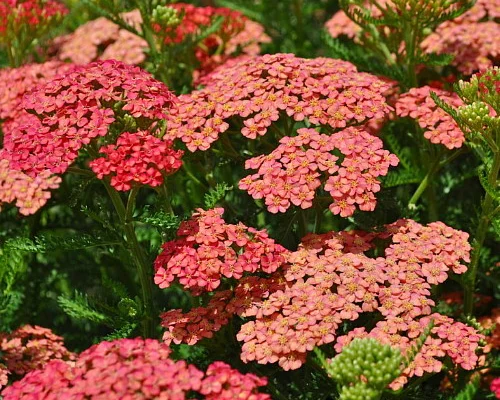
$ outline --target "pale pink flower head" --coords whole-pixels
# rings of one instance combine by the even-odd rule
[[[429,93],[434,92],[444,101],[455,107],[463,106],[462,100],[454,93],[439,89],[432,88],[428,86],[424,86],[419,88],[413,88],[408,92],[401,95],[397,100],[395,106],[397,115],[401,117],[409,117],[415,119],[424,131],[424,137],[434,144],[441,144],[450,149],[458,148],[462,146],[465,140],[464,134],[457,124],[449,114],[436,105]]]

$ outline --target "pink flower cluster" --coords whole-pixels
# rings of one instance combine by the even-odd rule
[[[361,338],[365,337],[374,338],[383,343],[400,349],[403,354],[411,352],[419,337],[433,320],[434,326],[422,347],[411,363],[403,370],[402,375],[392,382],[389,386],[394,390],[398,390],[405,385],[412,376],[422,377],[426,373],[436,373],[441,371],[443,367],[442,358],[449,357],[453,363],[459,365],[466,370],[472,370],[477,365],[479,358],[476,352],[480,346],[479,342],[484,339],[484,335],[478,333],[475,329],[460,322],[456,322],[448,317],[436,313],[411,321],[405,321],[401,319],[389,319],[378,322],[370,332],[366,332],[365,328],[356,328],[347,335],[338,338],[335,350],[340,353],[343,348],[355,338]]]
[[[370,74],[357,72],[355,66],[345,61],[324,58],[308,59],[299,58],[291,54],[276,54],[244,58],[240,62],[223,65],[202,79],[205,88],[179,97],[177,106],[168,117],[169,130],[166,136],[170,138],[181,138],[190,151],[207,150],[220,134],[228,130],[231,116],[240,125],[241,133],[246,137],[252,139],[265,135],[271,125],[280,119],[289,117],[293,122],[306,120],[313,125],[326,125],[330,128],[343,128],[350,124],[359,124],[371,118],[380,118],[387,114],[391,109],[387,104],[383,93],[392,86]]]
[[[153,187],[161,185],[164,179],[164,174],[174,173],[182,164],[181,158],[183,151],[176,151],[171,148],[172,143],[158,138],[146,132],[139,131],[135,133],[124,132],[118,138],[116,143],[101,147],[99,151],[107,156],[92,160],[89,165],[100,180],[105,176],[111,176],[111,186],[120,191],[130,190],[132,184],[148,185]]]
[[[121,61],[127,64],[136,65],[141,64],[146,58],[145,51],[148,46],[147,42],[140,37],[126,30],[122,29],[114,23],[103,17],[87,22],[76,29],[73,33],[57,38],[54,44],[57,50],[57,58],[61,60],[68,60],[76,64],[86,64],[98,60],[105,60],[112,59]],[[139,11],[135,10],[121,15],[122,18],[133,25],[136,29],[140,28],[141,19]]]
[[[197,391],[204,395],[206,399],[231,399],[238,398],[252,400],[266,400],[271,398],[267,395],[258,393],[257,389],[267,383],[266,379],[250,374],[243,375],[222,362],[216,362],[209,366],[206,374],[184,361],[169,360],[170,350],[166,345],[151,339],[121,339],[111,342],[102,342],[81,353],[74,365],[58,361],[52,361],[44,369],[32,372],[3,391],[4,400],[24,399],[32,400],[79,399],[147,399],[184,400],[190,391]]]
[[[322,134],[313,129],[303,128],[297,130],[298,135],[292,137],[286,136],[280,139],[280,145],[268,155],[263,155],[249,159],[245,164],[245,169],[258,169],[257,173],[242,179],[239,183],[239,188],[247,191],[255,199],[264,198],[268,210],[273,213],[284,212],[293,204],[304,209],[312,207],[316,190],[325,182],[324,189],[330,193],[334,202],[329,206],[332,213],[347,217],[353,214],[357,206],[364,211],[373,211],[376,204],[375,193],[381,189],[377,177],[386,175],[390,166],[395,166],[399,163],[397,157],[382,148],[383,144],[380,139],[362,130],[355,128],[348,128],[330,135]],[[337,166],[338,157],[332,154],[335,149],[343,155],[343,161]]]
[[[452,117],[439,107],[435,103],[430,95],[431,91],[436,93],[439,97],[447,103],[455,107],[461,106],[465,103],[454,93],[426,86],[418,88],[413,88],[408,92],[401,95],[396,102],[395,106],[397,115],[401,117],[410,117],[417,120],[420,127],[424,129],[424,137],[435,144],[441,144],[445,146],[449,149],[460,148],[463,144],[465,140],[464,134]]]
[[[427,325],[433,304],[431,297],[430,286],[446,281],[450,270],[460,275],[467,269],[461,262],[469,260],[470,246],[467,241],[468,235],[438,222],[423,226],[411,220],[402,220],[387,227],[386,232],[375,234],[359,232],[341,232],[306,236],[297,251],[284,254],[286,261],[268,278],[248,275],[242,278],[234,288],[215,292],[205,307],[197,307],[184,314],[181,310],[170,310],[162,315],[162,324],[168,331],[163,335],[166,342],[193,344],[204,338],[209,338],[235,315],[247,319],[236,336],[243,343],[241,357],[244,362],[255,361],[262,364],[277,362],[286,370],[299,368],[305,361],[307,353],[316,346],[335,342],[336,331],[343,322],[357,320],[362,313],[380,312],[387,326],[399,329],[422,330]],[[447,353],[457,363],[469,368],[478,361],[474,354],[479,336],[464,325],[434,314],[432,317],[443,332],[449,327],[463,333],[455,337],[438,333],[440,338],[449,342]],[[373,240],[392,238],[392,242],[385,250],[385,257],[371,258],[363,254],[374,247]],[[197,265],[190,261],[193,271],[206,268],[204,262]],[[471,337],[469,345],[463,338],[464,334]]]
[[[8,378],[9,372],[7,368],[2,364],[0,364],[0,389],[8,383]]]
[[[21,171],[10,168],[10,162],[4,159],[0,161],[0,210],[3,203],[11,203],[15,201],[15,204],[21,214],[26,215],[33,214],[45,204],[51,196],[50,190],[58,188],[61,182],[61,178],[53,175],[47,170],[40,172],[34,177],[29,176]]]
[[[500,56],[500,44],[497,39],[500,34],[500,24],[494,20],[500,18],[500,0],[479,0],[470,10],[455,20],[445,22],[438,27],[435,32],[428,36],[422,43],[422,47],[427,53],[450,54],[455,55],[452,64],[462,73],[469,75],[477,71],[486,69],[498,63]]]
[[[24,29],[36,29],[41,25],[45,24],[53,18],[65,15],[68,11],[64,5],[54,0],[0,0],[0,36],[5,35],[9,29],[13,29],[13,33],[19,32],[24,25]]]
[[[490,385],[490,389],[493,393],[497,399],[500,399],[500,378],[497,378],[493,379]]]
[[[0,359],[4,366],[4,370],[3,374],[13,374],[19,377],[24,375],[33,370],[41,369],[50,361],[55,359],[68,361],[74,359],[74,354],[68,351],[64,346],[62,337],[57,336],[49,329],[36,326],[25,325],[9,334],[4,333],[0,334]],[[0,378],[0,388],[2,385],[2,378]]]
[[[163,251],[155,261],[155,273],[154,282],[162,288],[166,288],[176,279],[186,288],[197,294],[215,289],[220,285],[223,278],[232,278],[239,279],[246,273],[253,273],[259,271],[270,273],[274,272],[284,261],[285,249],[268,236],[266,232],[247,227],[241,223],[237,225],[227,224],[221,217],[224,211],[221,207],[206,211],[199,208],[189,221],[183,222],[177,232],[179,238],[173,241],[165,243],[162,247]]]
[[[46,82],[69,71],[73,66],[55,61],[50,61],[42,64],[29,64],[16,68],[8,68],[0,69],[0,119],[6,121],[12,120],[19,115],[22,110],[21,104],[24,95],[35,86]]]
[[[124,115],[128,115],[136,119],[139,127],[144,130],[153,130],[157,120],[165,118],[167,110],[172,104],[174,96],[163,83],[154,80],[150,74],[137,67],[129,66],[116,61],[109,60],[76,67],[70,71],[38,86],[24,97],[21,105],[26,111],[12,128],[4,131],[4,147],[0,152],[1,156],[10,161],[11,168],[20,170],[31,176],[36,176],[40,171],[48,170],[54,173],[63,173],[76,158],[80,149],[96,138],[105,136],[111,124],[115,121],[119,122]]]

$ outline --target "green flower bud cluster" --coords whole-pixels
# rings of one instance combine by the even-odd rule
[[[481,73],[474,75],[469,82],[459,81],[457,88],[457,91],[464,101],[469,104],[477,101],[481,101],[490,105],[497,113],[500,113],[500,67],[493,67]]]
[[[181,20],[177,10],[171,7],[162,5],[157,5],[153,10],[151,19],[153,23],[157,23],[163,27],[174,27],[180,24]]]
[[[480,101],[476,101],[471,104],[459,107],[457,111],[460,118],[470,129],[477,131],[481,131],[486,123],[486,126],[490,124],[489,108],[487,104]]]
[[[355,339],[347,346],[332,360],[328,369],[333,378],[339,382],[343,387],[341,391],[341,400],[358,399],[377,399],[387,386],[390,383],[400,375],[403,358],[400,350],[387,345],[384,345],[374,339],[367,338],[363,339]]]

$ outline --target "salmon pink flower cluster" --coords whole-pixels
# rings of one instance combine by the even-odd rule
[[[380,312],[387,326],[424,329],[428,322],[420,324],[421,319],[430,315],[434,303],[430,296],[431,286],[445,281],[450,271],[461,275],[467,268],[460,262],[469,260],[470,247],[467,234],[450,228],[439,222],[423,226],[411,220],[402,220],[387,227],[386,232],[374,234],[358,232],[341,232],[306,236],[297,251],[285,253],[286,261],[267,278],[249,275],[243,277],[233,289],[216,291],[205,307],[197,307],[184,314],[181,310],[170,310],[162,315],[162,325],[168,330],[163,337],[166,342],[194,344],[204,338],[209,338],[235,315],[247,319],[236,336],[243,343],[241,357],[244,362],[255,361],[262,364],[278,362],[284,370],[297,369],[305,362],[307,352],[320,345],[335,342],[337,330],[344,321],[356,321],[363,313]],[[474,365],[478,359],[473,354],[477,346],[477,341],[468,348],[463,342],[458,348],[458,339],[448,338],[454,343],[449,348],[459,352],[452,358],[456,363]],[[385,257],[370,258],[363,253],[375,248],[374,240],[384,240],[392,237],[392,242],[385,250]],[[466,329],[465,325],[456,325],[450,320],[443,321],[455,328],[465,330],[467,334],[481,336]],[[199,263],[193,270],[205,268],[206,263]],[[172,265],[172,272],[180,269]],[[182,283],[188,290],[191,286]]]
[[[57,189],[61,182],[61,178],[53,175],[50,171],[46,170],[39,173],[34,177],[28,175],[21,171],[10,168],[10,162],[4,159],[0,161],[0,210],[3,203],[10,203],[14,202],[20,213],[24,215],[34,214],[39,209],[44,206],[51,196],[50,189]]]
[[[88,22],[80,26],[71,34],[59,37],[54,42],[54,49],[57,53],[56,58],[63,61],[68,60],[73,63],[78,64],[86,64],[93,61],[114,59],[128,64],[135,65],[141,64],[145,60],[146,56],[145,51],[148,47],[147,42],[140,37],[124,29],[121,29],[118,25],[103,17]],[[135,10],[127,13],[121,14],[121,18],[137,29],[140,29],[140,23],[142,22],[139,11]]]
[[[427,53],[452,54],[454,57],[451,63],[462,73],[469,75],[480,70],[486,69],[496,64],[500,58],[500,44],[497,39],[500,34],[500,25],[494,20],[500,18],[500,0],[479,0],[471,9],[455,20],[447,21],[438,26],[435,32],[428,36],[422,43],[422,47]]]
[[[125,132],[118,137],[116,143],[101,147],[99,152],[106,155],[93,160],[88,164],[100,180],[107,176],[111,176],[111,184],[116,190],[123,191],[130,190],[132,184],[148,185],[154,187],[161,185],[164,180],[164,176],[175,172],[182,164],[181,158],[183,151],[176,151],[171,148],[172,143],[160,139],[146,132],[139,131],[135,133]]]
[[[56,61],[50,61],[42,64],[30,64],[24,65],[18,68],[10,68],[0,69],[0,92],[2,95],[0,98],[0,119],[4,123],[18,117],[22,110],[21,104],[24,95],[34,87],[50,80],[69,71],[73,66]]]
[[[115,122],[119,123],[127,115],[135,119],[140,129],[154,131],[157,126],[157,121],[166,117],[167,110],[172,104],[174,96],[163,83],[157,81],[148,73],[136,67],[110,60],[92,63],[84,66],[76,66],[70,71],[38,86],[25,96],[21,104],[25,111],[21,122],[14,125],[12,130],[4,131],[4,147],[0,152],[1,156],[10,161],[11,167],[33,176],[45,170],[59,174],[64,173],[77,157],[80,150],[94,139],[106,136],[111,125]]]
[[[392,109],[387,105],[384,94],[392,85],[370,74],[358,72],[353,65],[345,61],[324,58],[308,59],[299,58],[291,54],[275,54],[247,58],[221,66],[201,80],[205,87],[190,94],[179,96],[177,106],[168,117],[169,130],[166,135],[170,138],[180,138],[190,151],[207,150],[230,126],[232,116],[243,136],[250,139],[265,135],[269,128],[274,122],[287,118],[291,119],[290,123],[305,121],[317,126],[325,125],[331,129],[344,128],[348,125],[363,123],[372,118],[381,118]]]
[[[267,383],[266,378],[260,378],[252,374],[243,375],[223,362],[216,362],[209,366],[206,374],[184,361],[174,361],[169,358],[171,352],[168,346],[151,339],[121,339],[111,342],[102,342],[81,353],[73,365],[58,360],[50,362],[44,369],[32,372],[2,392],[5,400],[23,399],[30,400],[50,399],[105,398],[112,400],[137,398],[137,392],[144,399],[162,399],[183,400],[193,391],[203,394],[206,399],[242,398],[256,400],[266,400],[271,398],[267,395],[258,393],[257,389]]]
[[[75,355],[66,349],[63,342],[63,338],[55,334],[49,329],[38,326],[25,325],[21,327],[9,334],[4,333],[0,334],[0,360],[4,365],[6,373],[21,377],[33,370],[37,370],[42,368],[52,360],[58,360],[69,361],[74,359]]]
[[[418,88],[413,88],[408,92],[401,95],[396,102],[395,106],[397,115],[401,117],[410,117],[417,120],[418,124],[424,131],[424,137],[434,144],[441,144],[449,149],[460,148],[463,144],[465,140],[464,134],[452,117],[439,107],[435,103],[429,93],[435,92],[442,100],[455,107],[463,106],[464,104],[460,98],[454,93],[428,86]]]
[[[239,182],[239,188],[247,191],[255,199],[264,198],[266,206],[271,213],[284,212],[293,204],[304,209],[312,207],[316,191],[324,182],[324,189],[329,192],[334,201],[330,206],[331,213],[346,217],[351,216],[357,207],[364,211],[373,211],[377,203],[374,194],[380,190],[380,183],[377,178],[386,175],[390,166],[395,166],[399,163],[397,157],[382,148],[383,144],[380,139],[362,130],[355,128],[348,128],[330,135],[322,134],[313,129],[303,128],[297,130],[298,136],[282,138],[278,147],[269,154],[255,157],[246,161],[245,169],[258,169],[256,174],[250,175]],[[338,157],[331,153],[337,149],[343,157],[341,164],[337,166]]]
[[[275,243],[266,232],[250,228],[241,223],[237,225],[227,224],[221,217],[224,211],[221,207],[206,211],[199,208],[189,221],[183,222],[177,232],[179,238],[173,241],[165,243],[162,247],[162,251],[155,261],[155,283],[162,288],[169,287],[175,279],[186,288],[196,294],[216,289],[220,285],[223,278],[232,278],[239,279],[245,274],[260,271],[267,273],[273,273],[284,261],[284,256],[287,251],[282,246]]]
[[[443,357],[449,357],[455,365],[459,365],[466,370],[473,370],[478,364],[479,358],[477,354],[479,343],[485,336],[477,332],[474,328],[439,314],[435,313],[415,320],[405,321],[399,318],[380,321],[370,332],[366,332],[364,327],[355,329],[347,335],[338,338],[335,349],[338,353],[355,338],[363,338],[367,337],[376,339],[383,344],[390,345],[401,350],[403,355],[412,351],[417,344],[419,338],[432,321],[433,325],[429,335],[425,340],[420,350],[414,359],[390,385],[391,389],[398,390],[405,385],[412,376],[422,377],[426,373],[439,373],[443,368]]]

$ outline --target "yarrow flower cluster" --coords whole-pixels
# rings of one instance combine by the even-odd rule
[[[154,187],[162,184],[164,180],[164,174],[174,173],[182,164],[181,158],[183,151],[176,151],[171,148],[172,143],[158,138],[146,132],[139,131],[135,133],[123,132],[118,138],[116,143],[101,147],[99,151],[106,156],[92,160],[89,165],[100,180],[105,176],[111,176],[111,185],[116,189],[122,191],[130,190],[131,185],[135,183]]]
[[[490,389],[493,393],[497,399],[500,399],[500,378],[497,378],[493,379],[490,385]]]
[[[129,66],[116,61],[109,60],[76,67],[65,74],[38,86],[25,96],[21,105],[26,111],[12,128],[6,131],[4,126],[4,147],[0,152],[2,157],[10,161],[11,168],[19,170],[31,176],[35,176],[40,172],[46,170],[59,174],[64,173],[78,155],[79,150],[96,138],[107,136],[110,125],[114,122],[128,116],[136,121],[138,127],[143,130],[154,130],[158,120],[165,118],[167,110],[172,104],[174,96],[163,83],[153,79],[151,75],[137,67]]]
[[[190,151],[207,150],[219,137],[222,133],[228,130],[231,116],[240,124],[242,136],[252,139],[265,135],[272,123],[287,117],[297,122],[306,120],[313,125],[325,125],[333,129],[344,128],[352,123],[360,124],[371,118],[380,118],[387,114],[391,109],[387,104],[383,94],[392,86],[370,74],[357,72],[356,68],[348,62],[326,58],[306,59],[299,58],[291,54],[276,54],[247,58],[221,66],[201,80],[205,87],[190,94],[179,96],[177,106],[168,117],[168,138],[180,138]]]
[[[435,32],[428,36],[422,43],[423,50],[429,53],[450,54],[454,56],[452,63],[460,72],[469,75],[477,71],[486,69],[496,64],[500,56],[500,44],[497,39],[500,34],[500,24],[494,20],[500,18],[500,0],[478,0],[472,8],[455,20],[445,22],[438,26]]]
[[[426,86],[418,88],[413,88],[408,92],[401,95],[396,102],[395,107],[397,115],[401,117],[410,117],[417,120],[420,127],[424,129],[424,137],[434,144],[441,144],[445,146],[449,149],[460,148],[463,144],[465,140],[463,132],[451,116],[439,107],[429,94],[434,91],[439,97],[452,106],[457,107],[464,105],[462,100],[454,93]]]
[[[46,82],[69,71],[72,67],[72,65],[56,61],[50,61],[42,64],[30,64],[24,65],[18,68],[8,68],[0,69],[0,120],[3,120],[3,124],[17,117],[22,111],[21,103],[24,95],[35,86]]]
[[[421,327],[420,319],[429,315],[434,304],[430,296],[431,286],[445,281],[450,270],[460,275],[467,269],[460,261],[469,261],[470,246],[467,241],[468,235],[438,222],[423,226],[413,221],[403,220],[387,227],[386,233],[370,234],[359,232],[341,232],[306,236],[297,251],[285,254],[286,262],[267,278],[254,276],[244,276],[233,289],[217,291],[205,307],[197,307],[185,314],[180,310],[171,310],[162,315],[162,325],[169,330],[163,335],[166,342],[193,344],[203,338],[209,338],[235,315],[251,320],[242,325],[236,338],[243,343],[241,357],[244,362],[255,361],[262,364],[277,362],[286,370],[299,368],[305,361],[307,352],[320,345],[335,342],[337,329],[343,321],[356,321],[363,312],[380,312],[389,326],[400,327]],[[477,346],[455,341],[455,361],[465,366],[474,364],[478,360],[471,355]],[[373,248],[373,240],[392,238],[392,243],[385,249],[385,257],[369,258],[363,253]],[[206,263],[194,264],[191,260],[193,274],[198,270],[204,271]],[[172,264],[170,268],[174,273],[180,270]],[[187,258],[181,247],[182,263]],[[177,251],[172,246],[170,255]]]
[[[0,334],[0,388],[7,383],[7,375],[12,374],[19,377],[23,376],[33,370],[37,370],[42,368],[52,360],[61,360],[68,361],[73,360],[75,356],[65,348],[62,337],[57,336],[49,329],[36,326],[25,325],[21,327],[9,334],[4,333]]]
[[[216,362],[209,366],[205,377],[203,372],[183,361],[174,361],[168,358],[171,352],[168,346],[151,339],[121,339],[111,342],[102,342],[81,353],[73,365],[59,361],[52,361],[42,370],[32,372],[2,392],[4,400],[24,399],[29,400],[86,398],[91,399],[136,399],[140,392],[140,399],[161,399],[182,400],[187,398],[188,393],[195,391],[205,395],[207,399],[222,399],[239,398],[253,400],[265,400],[270,399],[269,395],[257,393],[257,389],[267,383],[266,379],[250,374],[243,375],[222,362]]]
[[[206,211],[199,208],[189,221],[182,223],[177,233],[179,238],[173,241],[165,243],[162,247],[163,251],[155,261],[155,283],[162,288],[166,288],[176,279],[186,288],[196,294],[206,291],[212,291],[220,285],[223,278],[232,278],[239,279],[246,273],[253,273],[260,271],[267,273],[273,273],[284,261],[285,249],[268,236],[266,232],[247,227],[241,223],[237,225],[227,224],[221,217],[224,211],[221,207]]]
[[[32,214],[45,205],[48,200],[51,196],[50,190],[57,189],[61,182],[61,178],[53,175],[50,171],[46,170],[39,173],[34,177],[29,176],[21,171],[10,168],[10,164],[8,160],[0,160],[0,210],[3,203],[11,203],[15,201],[15,205],[21,214],[26,215]]]
[[[304,209],[312,207],[316,191],[324,182],[324,189],[329,192],[334,202],[329,206],[332,213],[347,217],[353,214],[357,206],[364,211],[374,211],[376,200],[374,194],[380,190],[380,184],[377,178],[386,175],[390,166],[395,166],[399,163],[396,156],[382,149],[383,144],[380,139],[362,130],[355,128],[348,128],[330,135],[322,134],[313,129],[303,128],[297,131],[298,135],[292,137],[286,136],[280,140],[280,145],[269,154],[255,157],[246,161],[245,169],[258,169],[257,173],[242,179],[239,184],[239,188],[247,191],[255,199],[264,198],[269,211],[273,213],[284,212],[293,204]],[[343,157],[342,162],[337,166],[338,157],[331,153],[335,150],[339,151]]]
[[[60,60],[68,60],[73,63],[78,64],[86,64],[93,61],[114,59],[128,64],[135,65],[141,64],[145,60],[146,56],[145,51],[148,47],[147,42],[140,37],[122,28],[102,16],[96,20],[90,21],[78,27],[73,33],[56,38],[54,45],[54,49],[57,53],[56,57]],[[121,15],[120,17],[139,30],[142,21],[139,11],[135,10]]]

